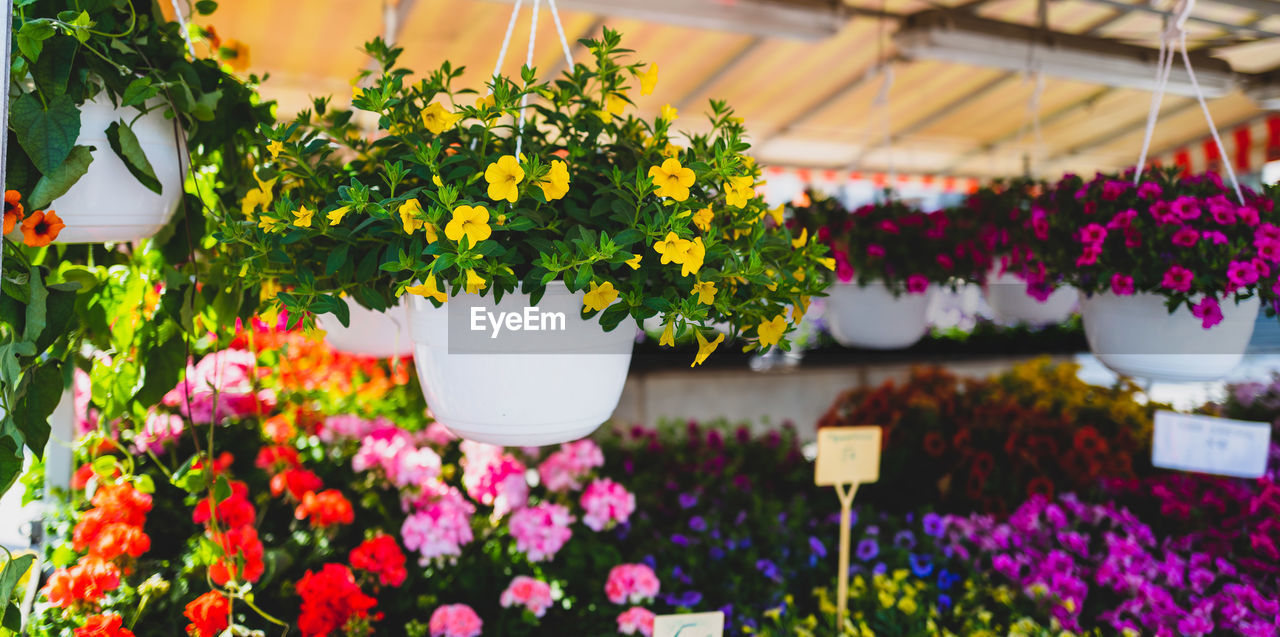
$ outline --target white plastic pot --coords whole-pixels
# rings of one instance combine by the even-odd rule
[[[851,347],[885,350],[906,348],[918,342],[927,332],[927,313],[932,287],[924,293],[914,294],[904,293],[896,298],[883,283],[877,282],[865,286],[849,283],[838,283],[829,287],[826,302],[826,320],[833,336],[840,344]]]
[[[1079,297],[1078,291],[1074,287],[1065,286],[1055,289],[1046,300],[1040,301],[1026,291],[1026,281],[1020,276],[1011,272],[1000,273],[998,265],[993,267],[988,276],[984,294],[988,304],[999,318],[1008,321],[1022,322],[1034,325],[1041,325],[1061,323],[1071,316],[1076,307]]]
[[[582,320],[583,292],[570,293],[561,281],[548,284],[546,294],[532,307],[526,294],[509,294],[495,304],[492,296],[460,295],[436,309],[428,300],[415,296],[410,298],[409,317],[417,372],[428,404],[437,420],[462,438],[506,446],[532,446],[558,444],[587,436],[610,418],[620,398],[629,367],[636,331],[625,322],[610,332],[605,332],[596,318]],[[490,319],[516,313],[525,318],[533,308],[541,319],[541,329],[503,333],[491,338]],[[480,311],[483,329],[475,331],[475,312]]]
[[[335,350],[353,355],[387,358],[407,356],[414,352],[409,330],[408,312],[403,299],[385,312],[376,311],[363,307],[347,296],[345,300],[349,310],[349,326],[344,328],[333,314],[323,314],[318,317],[319,326],[326,332],[325,340]]]
[[[1184,305],[1171,315],[1167,312],[1164,296],[1147,293],[1121,297],[1108,293],[1100,293],[1092,296],[1080,295],[1081,308],[1087,340],[1094,355],[1105,365],[1120,374],[1164,381],[1209,381],[1223,377],[1240,362],[1253,332],[1260,305],[1256,296],[1236,304],[1225,300],[1222,304],[1223,321],[1210,329],[1203,329],[1201,319],[1196,318]]]
[[[65,225],[56,243],[95,243],[129,241],[148,238],[165,226],[172,217],[183,191],[183,177],[179,168],[179,152],[174,135],[175,121],[164,119],[161,108],[153,110],[134,121],[139,112],[133,107],[115,109],[104,94],[81,106],[81,130],[75,144],[93,146],[92,161],[86,173],[65,193],[51,202],[46,208],[54,210]],[[108,126],[118,120],[129,122],[162,187],[162,194],[156,194],[138,181],[111,148],[105,132]]]

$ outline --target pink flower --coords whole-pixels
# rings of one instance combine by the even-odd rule
[[[442,468],[442,462],[440,456],[433,450],[427,447],[419,448],[406,448],[396,458],[395,484],[401,487],[418,486],[420,487],[440,476]]]
[[[1133,277],[1118,273],[1114,273],[1111,278],[1111,289],[1114,294],[1118,296],[1126,296],[1133,295],[1135,291]]]
[[[1209,208],[1211,216],[1215,222],[1221,225],[1232,225],[1237,221],[1237,217],[1235,207],[1221,197],[1217,197],[1209,202]]]
[[[636,508],[636,497],[621,485],[606,478],[593,481],[583,493],[580,502],[585,512],[582,522],[595,531],[601,531],[614,523],[625,523]]]
[[[1186,292],[1190,290],[1194,276],[1192,272],[1186,268],[1179,265],[1173,265],[1164,273],[1161,285],[1165,288],[1180,292]]]
[[[156,454],[163,452],[165,445],[179,438],[184,430],[184,420],[179,415],[158,413],[153,410],[148,415],[142,431],[135,436],[135,444],[139,450],[147,449]]]
[[[1194,316],[1201,319],[1203,328],[1208,329],[1223,321],[1223,315],[1219,303],[1213,296],[1207,296],[1200,303],[1191,305],[1191,311]]]
[[[651,599],[657,595],[660,589],[660,583],[656,575],[650,567],[644,564],[622,564],[612,568],[608,575],[605,587],[605,591],[608,598],[613,604],[639,603],[645,600]]]
[[[619,614],[617,620],[619,633],[630,635],[638,632],[645,637],[652,637],[655,614],[641,607],[633,607]]]
[[[938,254],[935,258],[936,261],[943,269],[950,270],[954,268],[954,260],[950,256],[943,254]]]
[[[502,448],[494,445],[466,440],[459,444],[464,456],[461,462],[463,469],[463,484],[469,496],[480,503],[494,507],[494,514],[500,517],[511,511],[525,506],[528,496],[528,487],[525,477],[526,466],[511,455],[503,453]]]
[[[452,604],[438,607],[432,614],[429,621],[429,628],[431,637],[478,637],[481,633],[483,622],[471,607],[465,604]]]
[[[906,285],[907,291],[911,294],[922,294],[927,291],[929,284],[928,278],[922,274],[912,274],[907,279]]]
[[[1201,209],[1199,199],[1189,196],[1180,196],[1172,203],[1171,208],[1172,212],[1185,221],[1193,220],[1201,216]]]
[[[1190,247],[1195,245],[1200,238],[1200,233],[1194,229],[1187,227],[1183,227],[1176,231],[1172,238],[1172,242],[1175,246],[1184,247]]]
[[[1226,235],[1219,231],[1204,231],[1201,235],[1202,239],[1209,241],[1214,245],[1222,245],[1228,243],[1228,239]]]
[[[1127,228],[1124,232],[1125,247],[1129,249],[1138,248],[1141,244],[1141,234],[1137,231],[1131,228]]]
[[[1240,287],[1247,286],[1257,282],[1259,278],[1259,274],[1257,269],[1252,261],[1232,261],[1228,266],[1227,274],[1228,282],[1227,291],[1234,291]]]
[[[1256,208],[1249,206],[1241,206],[1236,209],[1236,219],[1241,223],[1247,226],[1252,227],[1257,226],[1260,222],[1259,212]]]
[[[1154,199],[1160,197],[1163,192],[1161,187],[1159,184],[1152,182],[1143,182],[1138,187],[1137,194],[1139,198],[1146,199]]]
[[[1081,254],[1077,259],[1076,264],[1077,267],[1092,265],[1096,264],[1101,253],[1101,247],[1097,244],[1086,244],[1083,248]]]
[[[1259,257],[1268,261],[1275,263],[1280,262],[1280,240],[1265,239],[1254,243]]]
[[[880,231],[890,234],[898,234],[899,230],[897,224],[890,220],[884,220],[879,223],[878,227]]]
[[[472,542],[471,516],[475,513],[475,507],[455,488],[449,487],[445,492],[406,518],[401,530],[401,535],[406,548],[420,553],[419,563],[424,566],[433,560],[461,555],[461,547]]]
[[[412,448],[412,444],[407,434],[399,429],[391,429],[369,434],[363,437],[360,447],[352,459],[352,469],[358,473],[380,469],[391,482],[400,485],[399,474],[400,465],[399,456]]]
[[[867,256],[874,259],[884,257],[886,253],[885,249],[880,244],[870,244],[867,248]]]
[[[581,489],[581,481],[591,470],[604,464],[603,454],[597,445],[589,439],[563,444],[560,449],[548,456],[538,468],[542,483],[548,490],[556,492]]]
[[[434,422],[420,434],[421,441],[440,446],[446,446],[458,437],[450,431],[441,423]]]
[[[840,282],[847,283],[853,279],[855,273],[848,260],[847,254],[843,251],[839,250],[833,250],[833,257],[836,263],[836,275]]]
[[[338,415],[327,417],[321,425],[318,436],[322,442],[331,443],[343,440],[362,440],[365,436],[379,432],[384,432],[396,429],[395,425],[383,418],[372,420],[365,419],[354,415]]]
[[[547,583],[529,576],[520,575],[515,577],[500,597],[500,603],[502,607],[507,608],[518,605],[523,607],[534,613],[535,617],[543,617],[548,609],[552,604],[551,589]]]
[[[1130,227],[1137,218],[1138,214],[1136,210],[1132,209],[1128,209],[1116,214],[1108,223],[1106,227],[1109,229],[1122,229]]]
[[[1103,184],[1101,196],[1103,200],[1109,201],[1113,201],[1117,199],[1127,191],[1130,186],[1128,182],[1116,180],[1110,180]]]
[[[552,559],[555,555],[571,537],[573,531],[569,528],[574,519],[563,505],[546,502],[518,510],[509,519],[510,534],[516,539],[517,550],[524,552],[530,561],[537,562]]]
[[[1047,218],[1047,213],[1042,208],[1033,208],[1031,216],[1031,226],[1035,237],[1039,240],[1047,240],[1049,232],[1049,224]]]
[[[1099,223],[1090,223],[1081,229],[1078,237],[1079,241],[1087,246],[1100,244],[1105,240],[1108,233],[1107,229]]]

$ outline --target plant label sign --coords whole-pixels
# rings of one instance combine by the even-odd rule
[[[878,481],[881,447],[881,428],[876,426],[856,426],[852,427],[829,427],[819,429],[817,439],[817,457],[815,465],[815,481],[817,486],[830,486],[840,484],[860,484]]]
[[[1271,430],[1270,423],[1233,420],[1201,415],[1185,414],[1158,410],[1155,414],[1152,453],[1152,465],[1161,468],[1245,478],[1258,478],[1266,472]]]
[[[654,617],[653,637],[722,637],[724,629],[725,619],[724,615],[721,611],[687,614],[661,615]]]

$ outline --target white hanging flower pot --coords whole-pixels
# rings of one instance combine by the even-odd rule
[[[1110,293],[1099,293],[1092,296],[1079,295],[1086,336],[1092,352],[1104,365],[1121,374],[1163,381],[1209,381],[1223,377],[1240,362],[1252,335],[1260,305],[1257,296],[1237,303],[1222,301],[1222,322],[1208,329],[1184,305],[1171,315],[1165,307],[1165,296],[1143,293],[1121,297]]]
[[[66,225],[57,238],[57,243],[96,243],[130,241],[151,237],[168,223],[175,211],[183,191],[183,176],[180,170],[179,151],[174,135],[175,122],[164,118],[161,109],[155,109],[133,121],[139,112],[133,107],[115,108],[104,94],[81,106],[81,128],[75,144],[93,146],[92,161],[87,171],[67,192],[53,200],[46,208],[55,211]],[[157,194],[138,181],[111,148],[105,132],[110,123],[120,120],[129,122],[162,187],[162,194]]]
[[[1076,307],[1079,297],[1078,291],[1073,286],[1061,286],[1054,290],[1047,299],[1041,301],[1030,295],[1026,289],[1026,281],[1020,276],[1012,272],[1001,273],[997,264],[990,271],[984,293],[988,304],[999,318],[1009,321],[1023,322],[1034,325],[1041,325],[1061,323],[1071,316]]]
[[[406,303],[402,299],[384,312],[372,310],[364,307],[347,297],[345,301],[349,309],[349,325],[345,328],[332,313],[318,316],[319,325],[326,332],[325,340],[335,350],[354,355],[384,358],[408,356],[414,352],[409,332],[409,321]]]
[[[885,350],[906,348],[918,342],[927,332],[927,313],[932,287],[924,293],[904,293],[896,298],[882,282],[874,282],[865,286],[852,283],[836,283],[829,288],[826,303],[826,320],[833,336],[840,344],[851,347]]]
[[[412,296],[408,308],[416,369],[429,407],[437,420],[462,438],[506,446],[552,445],[587,436],[613,415],[625,383],[637,332],[625,323],[606,333],[595,318],[582,320],[583,292],[569,292],[561,281],[548,283],[545,295],[532,307],[528,295],[511,293],[495,304],[492,296],[459,295],[437,309],[425,298]]]

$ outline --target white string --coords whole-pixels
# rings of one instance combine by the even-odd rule
[[[1246,205],[1232,163],[1226,155],[1225,149],[1204,97],[1192,68],[1186,44],[1186,33],[1183,32],[1181,38],[1181,55],[1197,99],[1208,124],[1214,141],[1218,150],[1222,165],[1226,168],[1231,183],[1240,205]]]
[[[1175,28],[1170,26],[1161,38],[1158,58],[1156,84],[1152,97],[1145,129],[1142,147],[1138,163],[1135,169],[1134,182],[1135,186],[1139,184],[1142,176],[1155,126],[1158,119],[1160,107],[1171,70],[1172,60],[1172,51],[1168,45],[1169,29]]]
[[[553,20],[563,51],[568,69],[571,73],[575,67],[575,65],[561,22],[558,12],[555,0],[548,0],[549,7]]]
[[[501,44],[500,53],[491,76],[495,77],[499,75],[501,71],[510,42],[519,11],[523,3],[523,0],[516,0]],[[492,89],[489,93],[492,94]]]
[[[189,54],[194,58],[196,54],[194,46],[190,36],[188,25],[180,8],[178,0],[171,0],[172,5],[175,13],[175,18],[181,28],[181,32]]]

